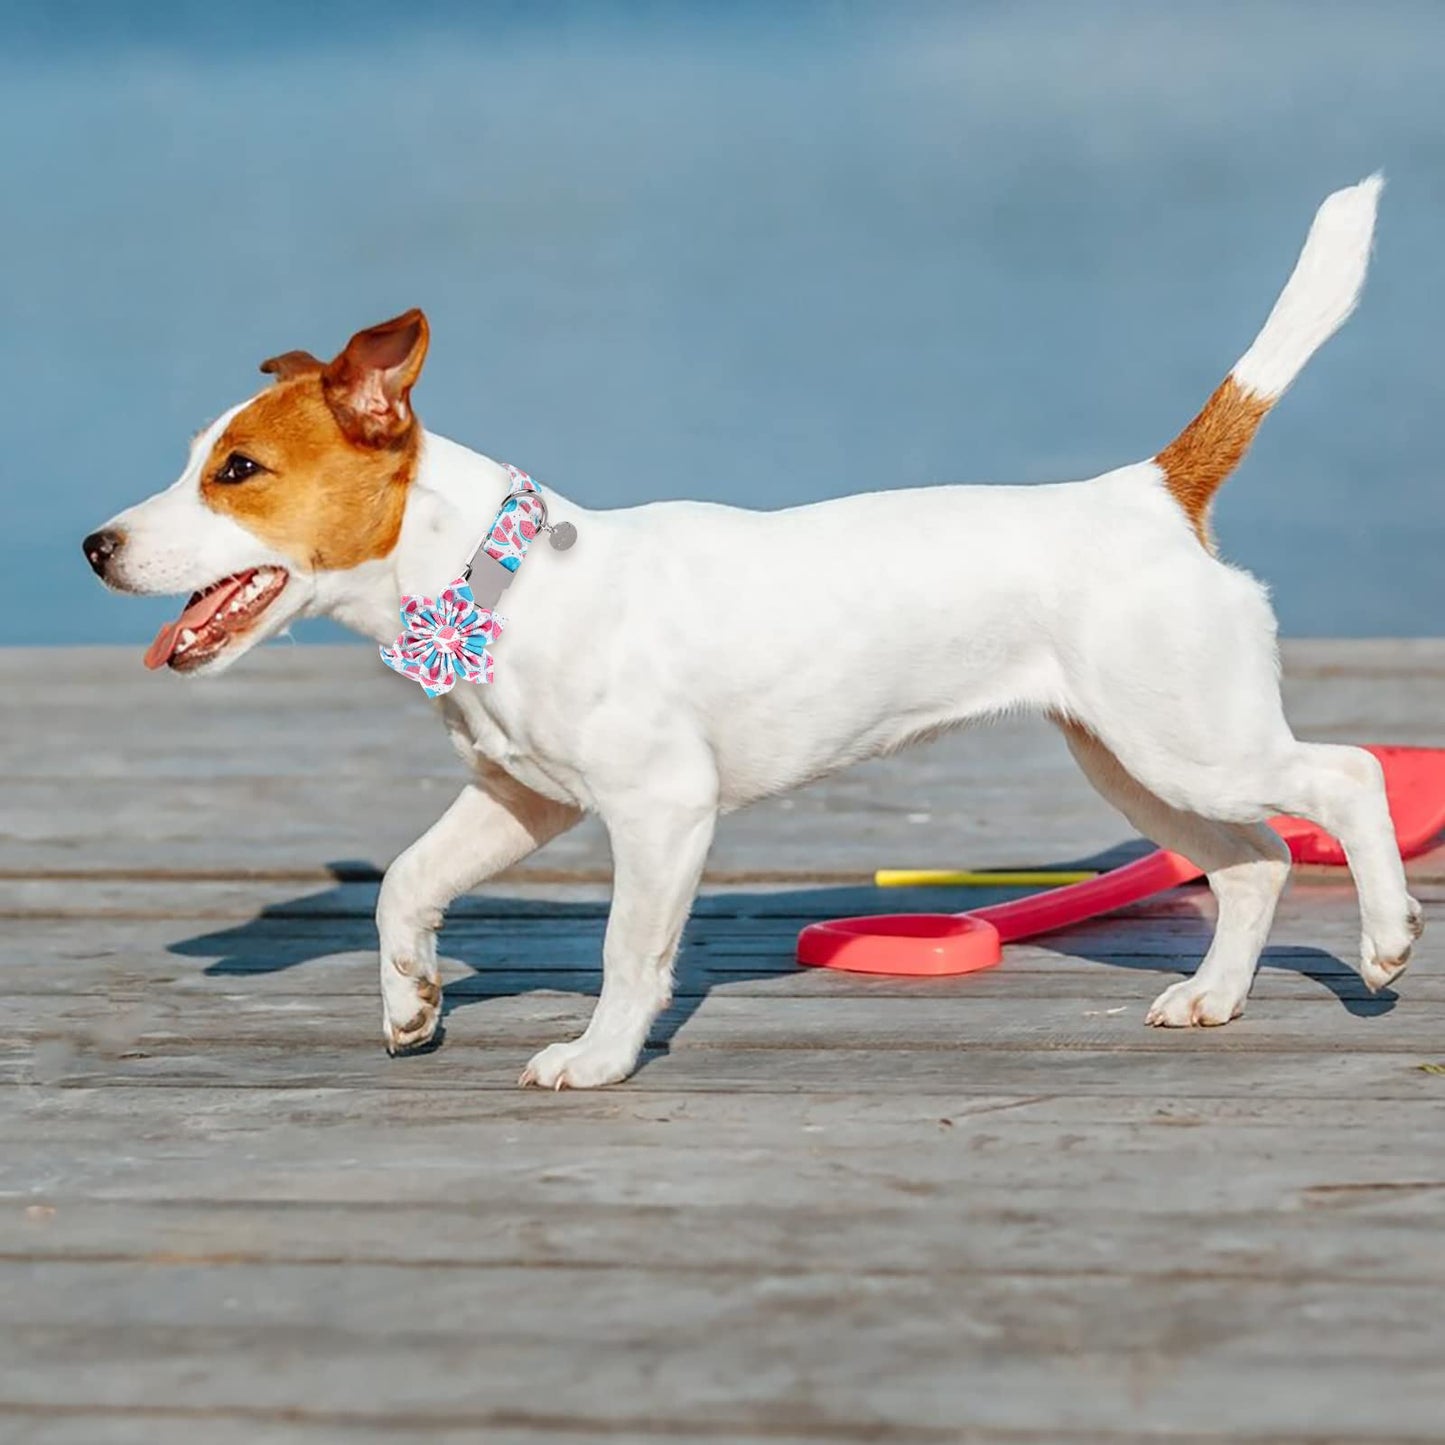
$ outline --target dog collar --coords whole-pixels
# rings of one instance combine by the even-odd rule
[[[506,463],[513,484],[492,523],[458,577],[435,597],[404,594],[401,604],[402,631],[393,646],[380,648],[381,659],[390,669],[419,683],[430,698],[450,692],[459,677],[477,685],[492,682],[495,662],[489,650],[506,621],[494,610],[537,536],[546,531],[553,549],[565,551],[576,541],[576,529],[570,522],[549,525],[545,502],[535,481],[526,473]]]

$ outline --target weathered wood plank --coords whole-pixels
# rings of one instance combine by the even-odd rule
[[[320,1445],[364,1439],[424,1439],[428,1445],[475,1445],[483,1428],[487,1445],[532,1445],[557,1438],[558,1422],[539,1419],[535,1428],[499,1426],[494,1420],[436,1421],[412,1417],[390,1421],[373,1413],[297,1411],[269,1412],[238,1406],[227,1412],[211,1408],[156,1404],[117,1409],[76,1403],[72,1400],[31,1406],[0,1402],[0,1429],[14,1445],[198,1445]],[[803,1438],[708,1433],[673,1438],[706,1439],[710,1445],[750,1445],[765,1438],[769,1445],[804,1445]],[[574,1420],[565,1424],[567,1445],[616,1445],[617,1433],[605,1427],[592,1430]],[[1020,1445],[1017,1436],[1010,1436],[1009,1445]]]
[[[198,1445],[324,1445],[329,1442],[424,1440],[429,1445],[475,1445],[483,1436],[487,1445],[531,1445],[565,1439],[568,1445],[617,1445],[620,1431],[610,1426],[533,1412],[528,1425],[498,1414],[388,1416],[384,1411],[291,1409],[273,1411],[241,1405],[219,1408],[151,1403],[117,1409],[65,1401],[30,1407],[0,1401],[0,1429],[14,1445]],[[637,1421],[634,1438],[704,1440],[715,1445],[814,1445],[819,1437],[781,1434],[772,1429],[742,1434],[684,1421]],[[959,1445],[1052,1445],[1038,1436],[969,1432]],[[1098,1445],[1136,1445],[1137,1437],[1112,1437]],[[1200,1445],[1180,1436],[1176,1445]]]
[[[1410,1194],[1408,1184],[1319,1185],[1316,1200],[1352,1200],[1334,1212],[1318,1209],[1149,1210],[1121,1230],[1122,1195],[1084,1208],[1037,1197],[997,1205],[998,1185],[975,1203],[963,1184],[951,1198],[910,1203],[876,1188],[863,1198],[808,1213],[772,1202],[741,1209],[687,1200],[683,1205],[552,1201],[538,1218],[510,1193],[479,1189],[477,1198],[405,1201],[410,1228],[396,1227],[403,1201],[278,1200],[243,1195],[229,1198],[96,1200],[52,1190],[34,1211],[55,1210],[46,1223],[0,1227],[0,1260],[83,1263],[190,1264],[242,1271],[253,1264],[336,1267],[353,1261],[417,1272],[572,1267],[624,1271],[635,1268],[644,1231],[649,1265],[657,1272],[806,1274],[867,1261],[867,1273],[945,1276],[1003,1273],[1073,1278],[1104,1274],[1146,1276],[1445,1286],[1440,1192]],[[1061,1234],[1080,1241],[1071,1258],[1061,1259],[1056,1243]]]
[[[1277,1129],[1294,1130],[1317,1125],[1345,1149],[1355,1148],[1351,1135],[1381,1131],[1402,1113],[1402,1103],[1361,1092],[1347,1111],[1326,1094],[1315,1100],[1256,1091],[1226,1096],[1119,1095],[1101,1112],[1097,1099],[1074,1092],[984,1093],[964,1087],[887,1093],[792,1090],[793,1105],[780,1109],[760,1108],[758,1102],[723,1090],[675,1098],[628,1089],[547,1094],[525,1089],[481,1090],[474,1102],[455,1090],[439,1090],[435,1101],[383,1081],[376,1085],[340,1084],[249,1091],[199,1085],[192,1091],[154,1091],[145,1085],[35,1090],[13,1099],[0,1118],[0,1141],[16,1141],[37,1129],[75,1129],[81,1137],[112,1138],[120,1118],[140,1115],[158,1139],[171,1132],[193,1138],[225,1137],[233,1131],[261,1136],[279,1124],[326,1129],[462,1125],[537,1130],[545,1139],[605,1123],[622,1135],[655,1138],[668,1147],[664,1126],[680,1122],[698,1127],[714,1141],[787,1146],[801,1134],[819,1134],[819,1143],[886,1148],[908,1143],[937,1145],[938,1130],[978,1124],[988,1136],[993,1122],[1007,1122],[1009,1129],[1097,1124],[1106,1129],[1138,1127],[1154,1135],[1215,1127],[1247,1142]],[[1444,1085],[1423,1091],[1409,1104],[1410,1129],[1445,1127]]]
[[[1162,1049],[1121,1055],[1120,1050],[971,1048],[876,1050],[774,1048],[763,1050],[701,1048],[645,1054],[637,1074],[616,1091],[688,1094],[721,1091],[791,1095],[800,1089],[845,1095],[950,1090],[968,1095],[1067,1091],[1100,1098],[1239,1098],[1267,1091],[1275,1098],[1317,1098],[1347,1105],[1362,1096],[1401,1101],[1440,1096],[1441,1078],[1423,1071],[1443,1060],[1439,1046],[1416,1054],[1356,1047],[1330,1054],[1319,1051]],[[320,1031],[311,1043],[210,1044],[153,1054],[139,1050],[121,1058],[79,1049],[66,1040],[39,1044],[0,1062],[0,1084],[25,1088],[124,1085],[176,1089],[204,1086],[254,1090],[299,1087],[383,1087],[396,1090],[514,1091],[527,1045],[459,1042],[454,1033],[443,1048],[419,1058],[387,1060],[378,1047],[337,1047]]]
[[[1278,1100],[1249,1124],[1212,1116],[1210,1100],[1146,1114],[1146,1100],[1129,1100],[1121,1121],[1095,1105],[1091,1128],[1082,1110],[1050,1112],[1050,1098],[936,1096],[932,1117],[875,1111],[868,1127],[825,1125],[817,1096],[803,1095],[795,1113],[771,1106],[767,1128],[749,1130],[744,1111],[671,1107],[666,1116],[640,1119],[624,1101],[605,1119],[478,1097],[470,1112],[435,1121],[419,1103],[403,1129],[387,1106],[337,1115],[285,1092],[268,1129],[258,1109],[241,1119],[223,1107],[220,1127],[193,1116],[169,1132],[152,1119],[149,1096],[133,1089],[120,1107],[102,1100],[95,1113],[111,1127],[109,1138],[84,1119],[7,1132],[0,1253],[85,1257],[87,1238],[74,1232],[104,1204],[121,1206],[107,1228],[131,1218],[165,1250],[173,1224],[206,1207],[242,1255],[253,1203],[314,1231],[332,1208],[339,1233],[313,1237],[312,1252],[336,1261],[362,1250],[352,1236],[364,1214],[408,1217],[437,1234],[426,1243],[377,1245],[390,1258],[473,1258],[478,1267],[529,1249],[547,1234],[531,1210],[557,1208],[577,1223],[588,1208],[610,1219],[618,1268],[638,1257],[687,1269],[713,1258],[789,1272],[813,1259],[854,1264],[832,1231],[911,1214],[917,1242],[873,1240],[869,1269],[990,1269],[1015,1256],[1034,1270],[1059,1273],[1152,1270],[1215,1274],[1219,1244],[1240,1269],[1239,1229],[1314,1223],[1315,1234],[1388,1225],[1386,1236],[1345,1241],[1352,1252],[1395,1249],[1387,1274],[1410,1281],[1445,1268],[1445,1240],[1421,1238],[1407,1256],[1388,1232],[1445,1223],[1445,1173],[1430,1152],[1403,1153],[1404,1133],[1431,1143],[1439,1139],[1439,1108],[1419,1101],[1405,1105],[1406,1131],[1374,1127],[1336,1128],[1334,1104]],[[1027,1219],[1059,1221],[1076,1209],[1080,1222],[1128,1221],[1061,1254],[1023,1228],[991,1253],[967,1226],[1008,1234]],[[1167,1232],[1155,1218],[1190,1221],[1202,1239],[1186,1261],[1164,1252],[1146,1267],[1134,1245]],[[801,1257],[753,1256],[749,1239],[778,1230],[821,1231]],[[497,1237],[463,1244],[466,1218],[517,1213]],[[579,1264],[602,1262],[585,1230],[575,1245]],[[709,1220],[721,1236],[704,1244],[686,1236]],[[116,1137],[140,1130],[141,1153],[117,1148]],[[369,1154],[367,1141],[386,1129],[386,1152]],[[146,1253],[131,1235],[128,1250],[113,1243],[100,1252]],[[665,1226],[682,1231],[670,1246],[652,1234]],[[771,1177],[760,1199],[756,1170],[764,1162]],[[142,1206],[164,1211],[147,1221]]]
[[[96,1403],[143,1406],[184,1393],[195,1404],[360,1413],[366,1406],[398,1423],[418,1413],[502,1423],[521,1419],[592,1422],[624,1432],[643,1418],[745,1430],[780,1426],[832,1438],[871,1429],[1048,1428],[1060,1409],[1058,1394],[1039,1387],[1066,1360],[1068,1422],[1098,1430],[1127,1415],[1136,1430],[1206,1419],[1214,1430],[1311,1430],[1325,1411],[1334,1435],[1378,1432],[1381,1369],[1389,1369],[1391,1429],[1421,1435],[1438,1428],[1441,1323],[1428,1288],[1197,1281],[1079,1280],[1048,1282],[1029,1276],[975,1276],[964,1293],[949,1280],[820,1273],[806,1278],[659,1277],[644,1264],[628,1275],[582,1270],[438,1273],[419,1291],[389,1268],[250,1269],[243,1294],[234,1272],[202,1266],[41,1265],[0,1269],[0,1313],[13,1321],[14,1348],[0,1369],[0,1387],[11,1401],[68,1400],[78,1366]],[[129,1322],[125,1330],[75,1322],[82,1309]],[[434,1361],[424,1372],[398,1368],[399,1358]],[[224,1368],[259,1353],[264,1370]],[[35,1300],[23,1317],[6,1301]]]
[[[1151,1430],[1052,1427],[1043,1431],[1005,1427],[919,1427],[869,1422],[830,1421],[821,1432],[797,1433],[770,1421],[753,1430],[738,1431],[709,1418],[636,1417],[616,1425],[533,1411],[525,1416],[470,1413],[387,1415],[382,1412],[289,1410],[278,1412],[244,1406],[196,1410],[154,1404],[117,1410],[73,1404],[43,1407],[44,1413],[0,1402],[0,1419],[22,1428],[21,1445],[191,1445],[203,1428],[206,1445],[317,1445],[318,1441],[352,1442],[358,1438],[424,1440],[430,1445],[473,1445],[483,1435],[488,1445],[533,1445],[565,1439],[571,1445],[614,1445],[619,1438],[631,1440],[705,1441],[717,1445],[816,1445],[820,1440],[845,1445],[884,1440],[905,1445],[1157,1445],[1161,1434]],[[1221,1437],[1256,1445],[1335,1445],[1340,1437],[1311,1430],[1259,1433],[1181,1430],[1168,1429],[1169,1445],[1217,1445]],[[1393,1445],[1438,1445],[1439,1435],[1355,1436],[1386,1439]]]
[[[1070,997],[988,997],[937,994],[927,998],[833,996],[750,998],[715,989],[701,999],[681,999],[657,1022],[651,1042],[674,1056],[696,1049],[895,1051],[1029,1050],[1216,1055],[1283,1051],[1331,1055],[1346,1047],[1431,1059],[1445,1046],[1445,1004],[1416,999],[1408,1008],[1384,997],[1342,1006],[1329,992],[1252,1009],[1228,1028],[1171,1030],[1140,1027],[1143,1010],[1157,991],[1158,979],[1139,979],[1133,1007],[1108,1005],[1085,991]],[[153,1059],[186,1055],[215,1046],[222,1050],[351,1046],[371,1049],[379,1024],[374,1001],[348,996],[312,999],[297,994],[278,1000],[231,995],[200,1008],[188,997],[153,993],[121,1004],[106,998],[34,996],[0,1045],[0,1057],[12,1060],[42,1043],[72,1043],[79,1057],[121,1058],[140,1052]],[[594,1001],[588,996],[540,990],[483,1000],[457,1000],[447,1016],[448,1043],[455,1047],[532,1049],[582,1031]]]

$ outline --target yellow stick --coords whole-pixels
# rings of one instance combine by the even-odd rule
[[[875,872],[874,882],[877,887],[936,886],[986,887],[1045,886],[1065,885],[1089,880],[1098,876],[1097,870],[1059,871],[979,871],[880,869]]]

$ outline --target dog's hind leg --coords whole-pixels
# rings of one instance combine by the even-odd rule
[[[633,1071],[652,1024],[671,1000],[672,966],[713,837],[717,806],[711,801],[688,805],[672,801],[605,813],[614,859],[613,899],[605,936],[601,995],[585,1033],[575,1040],[549,1046],[532,1058],[518,1082],[552,1089],[597,1087],[623,1079]]]
[[[1368,750],[1347,746],[1294,742],[1270,773],[1267,783],[1273,810],[1305,818],[1325,828],[1343,844],[1359,897],[1362,931],[1359,973],[1372,992],[1386,986],[1403,974],[1414,943],[1424,929],[1421,905],[1408,893],[1404,869],[1388,807],[1381,764]]]
[[[579,809],[544,798],[496,768],[482,770],[434,825],[392,863],[382,882],[377,908],[384,1040],[389,1053],[421,1046],[433,1039],[440,1016],[441,992],[434,939],[445,910],[458,895],[519,860],[576,823],[582,815]]]
[[[1061,726],[1074,756],[1092,785],[1147,837],[1171,851],[1178,852],[1205,870],[1218,910],[1216,929],[1207,954],[1194,975],[1170,986],[1154,1002],[1147,1014],[1148,1023],[1164,1026],[1216,1025],[1225,1023],[1242,1013],[1275,910],[1289,875],[1289,853],[1281,839],[1264,824],[1219,822],[1169,805],[1131,776],[1111,751],[1090,732],[1076,724],[1065,723]]]
[[[1214,666],[1200,675],[1211,680],[1209,686],[1156,658],[1151,674],[1160,697],[1170,700],[1144,730],[1112,718],[1114,733],[1106,740],[1124,773],[1168,807],[1209,821],[1215,830],[1257,826],[1275,813],[1302,817],[1323,827],[1341,841],[1359,894],[1362,934],[1358,971],[1372,991],[1384,987],[1402,974],[1423,924],[1420,906],[1409,894],[1387,802],[1382,769],[1371,753],[1356,747],[1303,743],[1294,738],[1282,716],[1273,669],[1241,647],[1231,656],[1232,668]],[[1211,866],[1200,851],[1164,840],[1155,824],[1153,836],[1207,868]]]

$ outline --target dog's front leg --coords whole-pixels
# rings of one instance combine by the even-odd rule
[[[580,820],[579,809],[544,798],[498,770],[487,770],[465,788],[441,818],[390,866],[383,881],[377,907],[384,1040],[389,1053],[424,1045],[433,1038],[440,1018],[441,992],[434,937],[446,908],[459,894],[523,858]]]
[[[607,817],[614,862],[613,898],[605,936],[602,992],[586,1031],[574,1041],[552,1045],[535,1055],[520,1077],[521,1084],[557,1089],[598,1087],[626,1078],[633,1070],[653,1022],[671,1000],[672,965],[712,840],[716,816],[716,805],[686,806],[671,803],[623,818]]]

